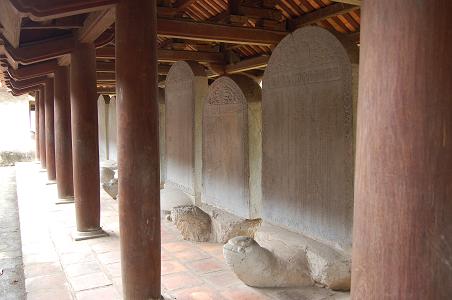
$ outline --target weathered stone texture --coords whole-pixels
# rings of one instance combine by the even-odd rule
[[[171,212],[171,219],[174,223],[180,232],[183,238],[186,240],[201,242],[206,242],[210,240],[211,230],[211,225],[210,216],[196,206],[193,205],[177,206]]]
[[[108,105],[105,101],[104,97],[101,95],[98,99],[98,120],[99,142],[99,157],[100,161],[103,161],[108,160],[108,137],[107,133],[108,119]]]
[[[219,243],[227,243],[230,239],[238,236],[242,236],[254,238],[255,234],[262,222],[262,219],[246,219],[232,214],[220,209],[207,205],[202,205],[202,209],[209,215],[211,219],[212,229],[211,241]]]
[[[166,180],[166,155],[165,136],[166,138],[165,131],[165,91],[163,88],[159,88],[158,94],[159,100],[159,139],[160,161],[160,181],[161,189],[163,188]]]
[[[317,283],[335,290],[349,290],[351,283],[351,253],[336,250],[324,244],[297,233],[291,232],[278,227],[267,224],[262,224],[255,234],[255,238],[258,243],[276,255],[281,260],[294,265],[300,264],[304,266],[304,261],[307,261],[311,278]]]
[[[261,91],[259,85],[251,78],[241,75],[235,75],[228,77],[222,77],[216,80],[211,86],[204,105],[203,122],[203,193],[202,198],[204,203],[223,209],[240,217],[247,218],[255,218],[260,216],[261,190]]]
[[[202,110],[203,100],[206,94],[208,87],[207,78],[205,74],[204,67],[196,63],[179,61],[172,66],[166,79],[165,98],[165,123],[166,145],[166,185],[176,187],[193,196],[198,197],[201,187],[201,126]]]
[[[223,250],[224,256],[227,263],[237,276],[240,279],[246,284],[253,287],[293,287],[308,286],[313,284],[306,259],[302,257],[298,257],[298,261],[289,261],[281,259],[267,249],[261,246],[253,239],[249,237],[243,237],[239,236],[230,240],[224,245]]]
[[[105,192],[110,195],[113,199],[117,199],[118,193],[118,184],[117,163],[114,161],[105,161],[100,163],[100,181],[101,185]]]
[[[340,248],[349,249],[351,245],[353,198],[354,149],[352,73],[352,65],[346,49],[337,38],[326,30],[318,27],[306,27],[298,30],[285,38],[274,50],[263,78],[263,163],[262,170],[263,214],[265,220],[329,243]]]
[[[108,106],[108,125],[107,129],[108,143],[108,159],[111,160],[117,161],[117,120],[116,101],[116,97],[111,97]]]

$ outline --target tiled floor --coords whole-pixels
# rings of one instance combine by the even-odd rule
[[[117,202],[108,197],[106,193],[101,192],[101,224],[111,236],[92,240],[74,242],[71,237],[75,223],[74,204],[55,206],[56,185],[46,185],[46,174],[39,171],[39,166],[31,163],[17,165],[17,181],[27,295],[29,299],[56,299],[60,300],[69,299],[121,299],[121,290],[118,212]],[[187,299],[200,300],[227,300],[294,299],[298,300],[349,299],[348,293],[337,293],[321,288],[287,289],[256,289],[246,286],[230,271],[223,258],[222,245],[207,243],[194,243],[183,240],[173,226],[166,221],[162,221],[162,288],[166,293],[179,300]]]

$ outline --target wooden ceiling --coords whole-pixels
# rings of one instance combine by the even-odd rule
[[[157,0],[157,21],[159,72],[162,82],[171,64],[179,60],[195,60],[205,65],[211,78],[224,74],[246,72],[259,77],[265,68],[271,51],[284,36],[302,26],[321,26],[335,33],[345,35],[358,42],[359,38],[361,0],[168,0]],[[19,81],[49,74],[53,66],[69,63],[69,54],[77,41],[86,42],[95,42],[97,48],[98,72],[98,86],[101,91],[109,90],[114,92],[114,75],[105,75],[105,73],[114,73],[114,12],[115,0],[82,0],[78,1],[56,0],[1,0],[0,5],[0,80],[16,93],[20,92]]]

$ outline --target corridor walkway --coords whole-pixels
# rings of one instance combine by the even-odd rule
[[[72,242],[71,234],[75,229],[74,204],[54,205],[57,193],[55,185],[46,185],[46,174],[39,171],[39,165],[32,163],[23,163],[16,166],[19,204],[27,296],[28,300],[105,299],[120,299],[121,291],[118,209],[117,202],[101,192],[101,222],[103,229],[109,233],[109,237],[78,242]],[[348,299],[348,293],[338,293],[318,288],[292,289],[256,289],[248,287],[238,280],[225,264],[222,253],[222,246],[218,244],[186,242],[182,239],[171,223],[162,220],[162,290],[170,299],[219,300],[257,300],[292,299],[301,300]]]
[[[21,240],[17,201],[15,175],[15,169],[12,167],[1,167],[0,170],[0,299],[5,300],[19,300],[24,299],[25,295],[24,278],[22,263]]]

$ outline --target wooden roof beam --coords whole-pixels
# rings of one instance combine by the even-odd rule
[[[292,31],[300,27],[314,24],[328,18],[340,15],[359,9],[359,7],[354,5],[347,4],[341,3],[336,3],[325,7],[303,15],[290,21],[289,26]]]
[[[23,80],[37,77],[49,74],[54,72],[58,65],[57,60],[51,60],[39,63],[19,68],[18,69],[8,68],[8,74],[13,78],[17,80]]]
[[[226,74],[231,74],[243,72],[255,69],[259,69],[264,68],[267,66],[270,56],[259,56],[252,58],[246,59],[234,64],[230,64],[225,67],[225,70]]]
[[[224,63],[224,57],[222,53],[193,51],[175,50],[158,49],[157,51],[158,61],[163,62],[175,62],[183,60],[190,60],[199,62],[212,63]],[[111,47],[98,48],[96,52],[96,57],[99,59],[115,59],[115,48]]]
[[[157,22],[157,31],[158,35],[164,37],[206,41],[238,44],[259,45],[265,46],[278,44],[286,35],[288,33],[284,31],[278,31],[246,27],[233,26],[220,24],[195,22],[180,20],[159,18]]]
[[[90,13],[90,12],[112,8],[117,2],[117,0],[82,0],[72,1],[50,0],[2,0],[1,2],[10,2],[18,12],[25,16],[26,16],[35,21],[39,21],[48,20],[86,13]]]
[[[198,0],[177,0],[173,5],[173,7],[180,11],[182,11],[186,9]]]
[[[0,0],[0,22],[2,25],[2,34],[8,41],[12,47],[16,48],[19,46],[20,38],[20,32],[21,28],[22,16],[14,7],[9,1],[5,0]]]
[[[96,70],[98,74],[101,73],[115,73],[115,63],[113,62],[97,62],[96,65]],[[171,66],[169,65],[158,64],[158,74],[161,75],[167,75]]]
[[[331,1],[335,2],[350,4],[360,6],[362,5],[362,0],[333,0]]]
[[[78,38],[80,42],[85,43],[90,43],[94,42],[98,38],[115,22],[115,8],[110,8],[110,9],[94,12],[89,15],[85,21],[83,26],[78,32]]]

